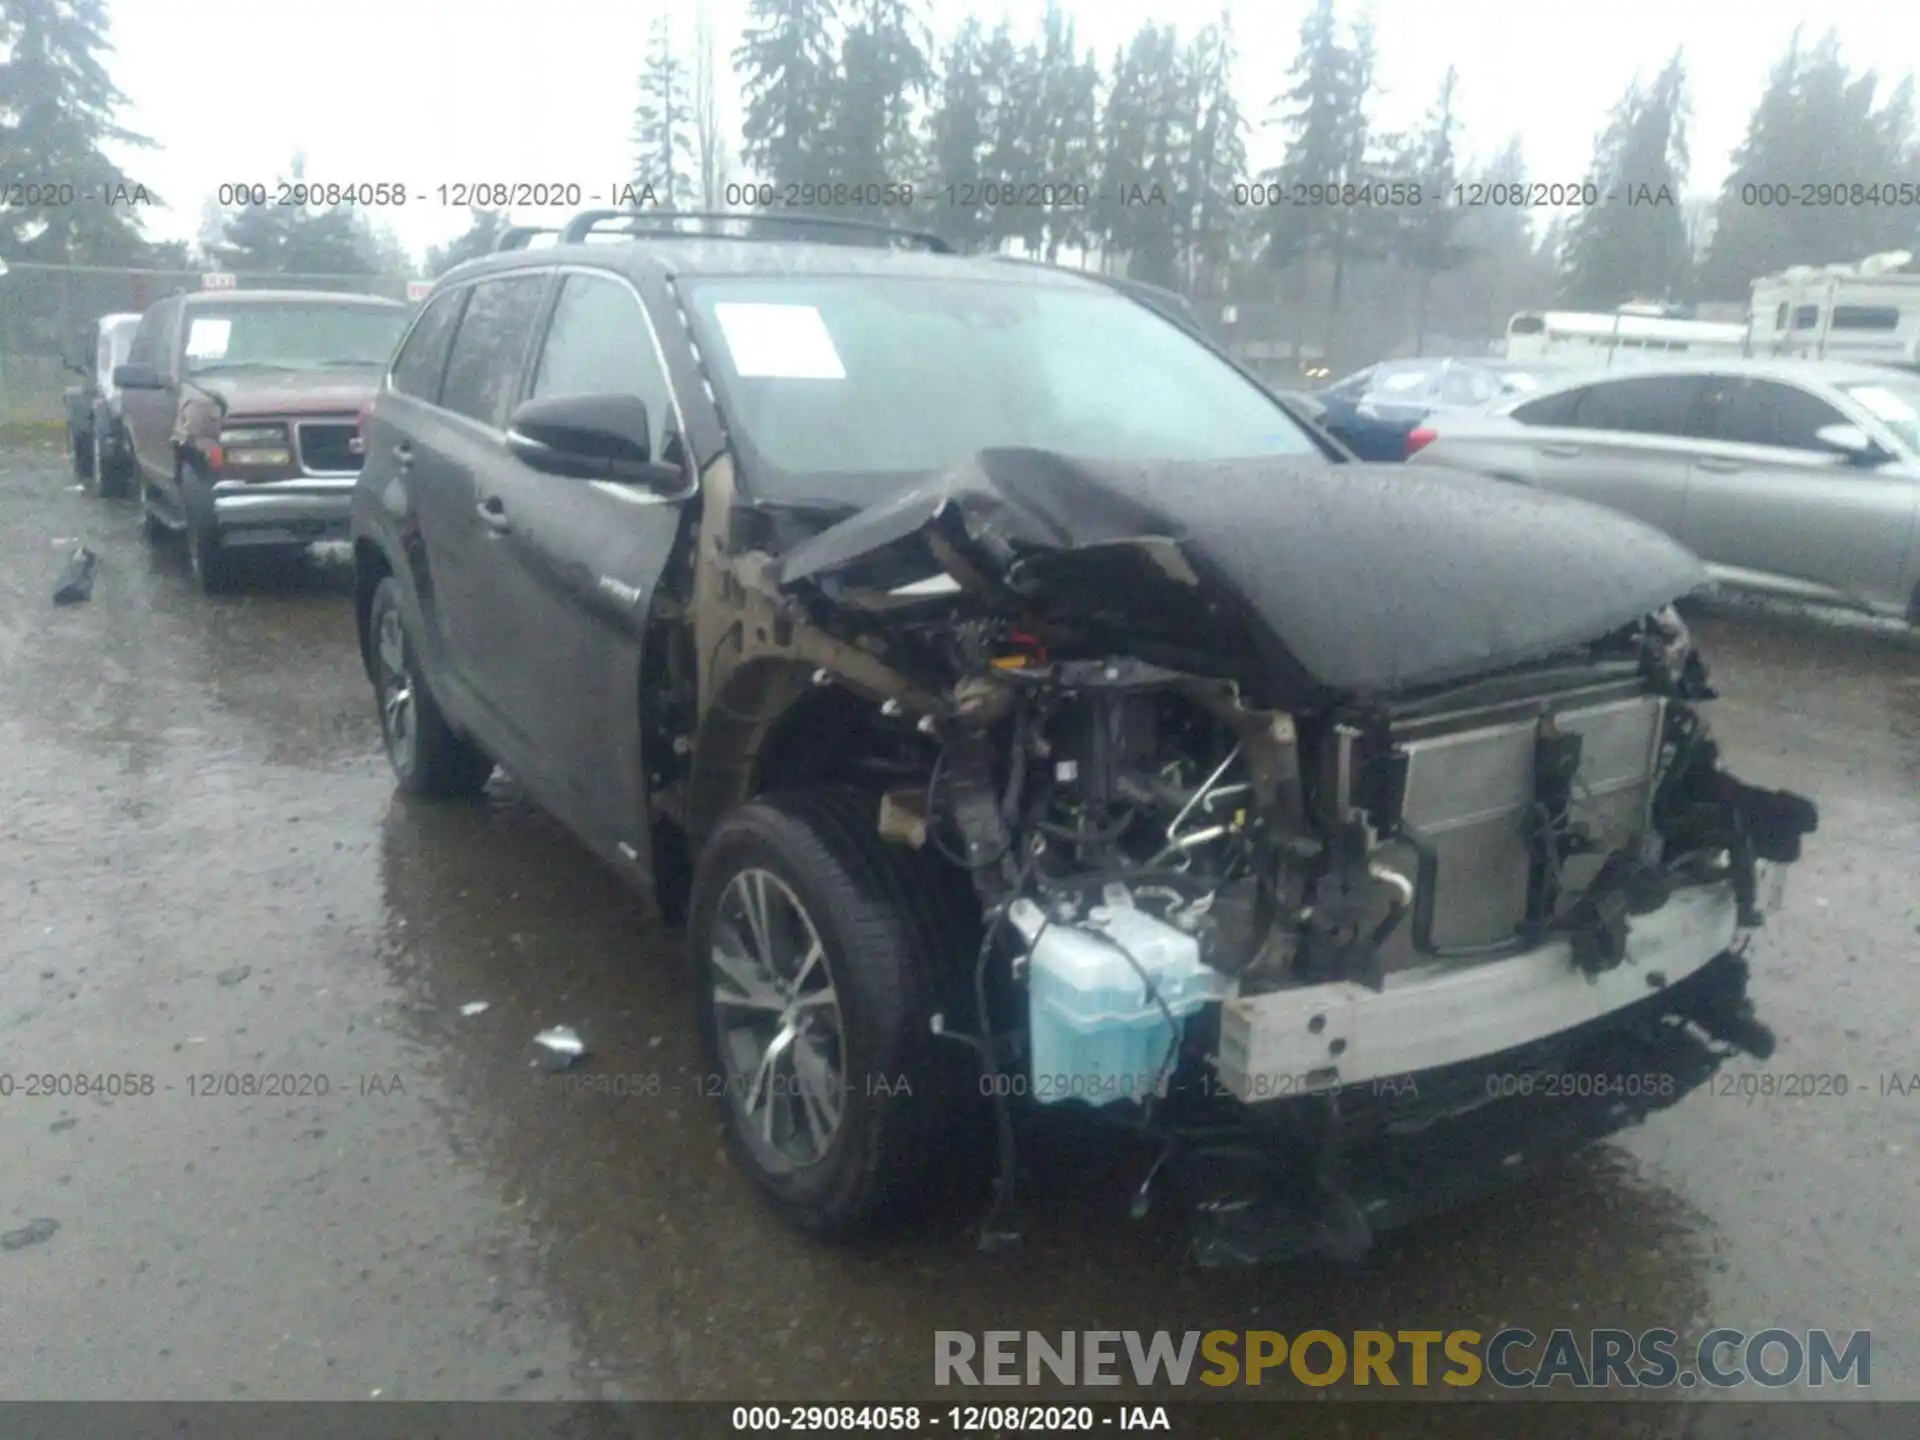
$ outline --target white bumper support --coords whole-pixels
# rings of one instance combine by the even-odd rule
[[[1245,1102],[1283,1099],[1320,1089],[1416,1073],[1488,1056],[1587,1024],[1694,974],[1733,944],[1737,912],[1730,882],[1677,890],[1658,912],[1631,920],[1626,962],[1591,979],[1574,966],[1569,943],[1559,939],[1505,960],[1430,966],[1389,976],[1383,992],[1346,981],[1310,986],[1224,1002],[1216,1067],[1220,1086]]]

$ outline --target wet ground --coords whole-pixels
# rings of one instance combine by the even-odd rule
[[[1771,1071],[1847,1076],[1850,1094],[1797,1099],[1698,1094],[1568,1169],[1393,1239],[1357,1270],[1192,1271],[1159,1231],[1127,1222],[1123,1171],[1079,1166],[1036,1206],[1027,1246],[1006,1259],[980,1257],[961,1214],[872,1251],[821,1250],[780,1227],[723,1160],[717,1126],[700,1099],[679,946],[610,875],[498,778],[484,807],[444,809],[401,802],[382,761],[344,584],[324,571],[217,601],[193,593],[177,549],[144,544],[132,506],[73,493],[53,451],[0,452],[0,1074],[0,1231],[21,1238],[0,1252],[0,1395],[18,1398],[931,1398],[934,1330],[1559,1327],[1872,1328],[1874,1394],[1920,1399],[1920,1094],[1883,1094],[1885,1076],[1920,1073],[1920,648],[1900,633],[1759,609],[1715,609],[1697,623],[1723,692],[1714,723],[1746,779],[1816,796],[1823,821],[1755,953],[1760,1011],[1782,1037]],[[566,1094],[528,1065],[530,1036],[554,1022],[581,1028],[600,1072],[641,1077],[626,1096]],[[91,602],[57,610],[49,600],[67,543],[78,538],[103,557]],[[26,1096],[32,1075],[110,1077],[116,1094]],[[278,1076],[275,1094],[230,1094],[228,1076]]]

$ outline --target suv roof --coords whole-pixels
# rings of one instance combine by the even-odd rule
[[[835,275],[882,274],[995,278],[1015,283],[1050,284],[1098,283],[1068,270],[1043,265],[1011,267],[997,257],[975,257],[784,240],[646,236],[618,242],[604,240],[500,252],[469,260],[447,272],[442,281],[523,267],[532,256],[540,263],[587,263],[610,268],[650,271],[675,276],[778,274]]]
[[[749,212],[589,211],[583,212],[563,227],[514,227],[502,233],[494,252],[453,267],[440,281],[518,268],[527,262],[528,242],[538,234],[557,234],[556,244],[538,249],[539,263],[587,263],[602,267],[675,276],[778,274],[829,275],[875,274],[992,277],[1033,284],[1100,284],[1102,278],[1039,262],[1011,266],[1003,255],[967,256],[955,254],[939,236],[882,223],[809,215],[765,215]],[[711,229],[717,224],[787,227],[788,235],[737,235]],[[706,232],[678,233],[671,227],[688,221],[707,227]],[[832,243],[825,235],[841,235],[868,243]],[[622,220],[636,230],[624,233],[610,226]]]

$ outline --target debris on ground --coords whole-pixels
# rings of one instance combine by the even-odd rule
[[[533,1043],[544,1051],[546,1063],[551,1070],[565,1070],[585,1057],[587,1052],[584,1042],[573,1028],[566,1026],[555,1026],[542,1031],[534,1037]]]
[[[47,1241],[60,1227],[60,1222],[52,1218],[41,1217],[30,1220],[25,1227],[0,1234],[0,1251],[16,1251]]]
[[[472,1017],[484,1013],[489,1007],[489,1002],[483,1001],[472,1001],[460,1006],[460,1014],[465,1017]]]
[[[220,972],[215,978],[217,983],[223,986],[231,987],[238,984],[249,976],[251,972],[250,966],[239,966]]]
[[[53,598],[56,606],[83,602],[90,599],[98,563],[98,555],[82,544],[72,554],[57,583]]]

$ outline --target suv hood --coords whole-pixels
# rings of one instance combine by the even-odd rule
[[[1474,677],[1598,640],[1707,583],[1699,559],[1656,529],[1591,504],[1435,466],[1325,464],[1287,460],[1116,463],[1087,461],[1033,449],[989,450],[857,513],[795,546],[778,565],[777,581],[867,608],[895,607],[945,572],[964,590],[1039,617],[1098,629],[1138,653],[1182,647],[1287,698],[1402,691]]]
[[[274,415],[354,412],[374,397],[380,384],[381,366],[372,365],[362,369],[229,371],[189,379],[196,388],[219,396],[227,405],[229,419],[268,414]]]

